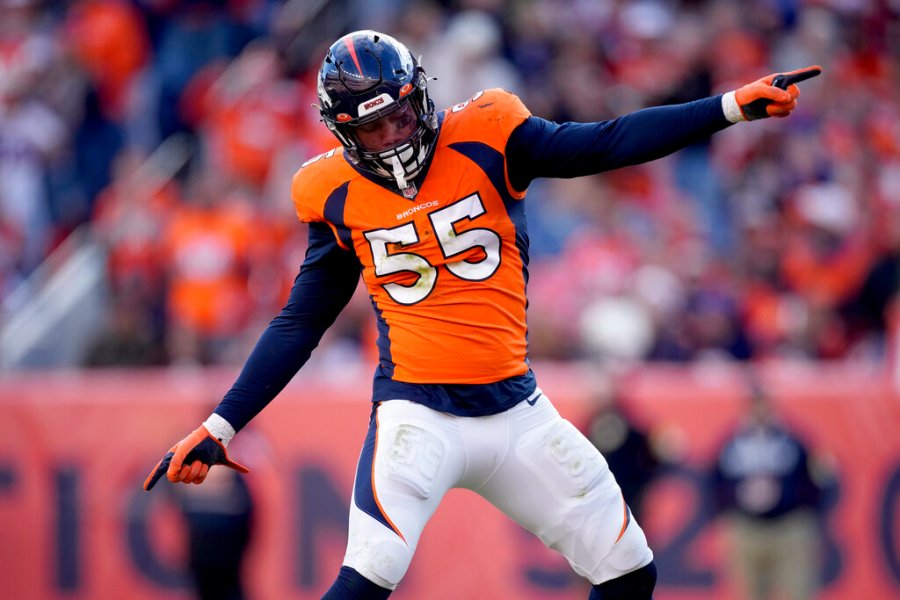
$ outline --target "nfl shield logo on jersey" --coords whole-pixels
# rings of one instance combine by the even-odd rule
[[[403,196],[409,199],[413,199],[417,194],[417,189],[415,184],[411,184],[406,187],[402,189]]]

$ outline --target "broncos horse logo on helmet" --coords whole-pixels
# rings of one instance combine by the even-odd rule
[[[319,111],[326,125],[343,145],[350,160],[359,167],[396,183],[405,195],[416,195],[411,182],[422,170],[434,146],[437,134],[438,122],[433,103],[427,94],[427,79],[424,70],[406,47],[392,37],[370,30],[349,33],[334,43],[327,52],[318,76]],[[359,140],[360,127],[390,116],[410,106],[417,122],[409,135],[385,148],[368,148]]]

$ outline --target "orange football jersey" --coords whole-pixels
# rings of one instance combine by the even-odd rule
[[[378,319],[380,367],[395,380],[410,383],[485,384],[526,373],[526,279],[527,243],[522,192],[512,190],[507,177],[504,150],[511,132],[531,114],[516,96],[496,88],[481,93],[445,111],[431,162],[414,199],[405,198],[392,182],[386,188],[351,166],[339,147],[306,162],[294,176],[291,192],[300,221],[328,223],[340,246],[355,253],[364,269],[362,273]]]

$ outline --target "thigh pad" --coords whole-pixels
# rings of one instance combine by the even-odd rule
[[[609,469],[606,461],[596,448],[568,421],[560,419],[548,427],[538,429],[523,435],[516,446],[516,453],[519,458],[544,484],[553,494],[564,500],[571,499],[583,499],[604,482],[604,477],[608,477],[610,485],[616,485],[609,475]]]
[[[381,442],[384,446],[386,473],[390,480],[407,487],[419,498],[426,499],[432,494],[439,470],[445,456],[445,445],[441,438],[425,429],[409,423],[404,423],[389,428],[384,434]]]

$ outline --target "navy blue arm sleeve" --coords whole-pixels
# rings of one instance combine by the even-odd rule
[[[731,124],[724,116],[721,104],[721,95],[687,103],[642,109],[612,120],[592,123],[556,123],[532,116],[525,120],[511,135],[507,145],[507,165],[510,181],[516,190],[524,191],[532,180],[542,177],[568,178],[588,175],[658,159],[725,128]]]
[[[228,421],[236,431],[241,429],[267,405],[288,383],[305,363],[325,332],[352,297],[360,276],[360,265],[355,255],[339,247],[327,225],[313,223],[309,229],[309,244],[303,264],[292,288],[287,304],[271,322],[261,336],[234,384],[214,411]]]

